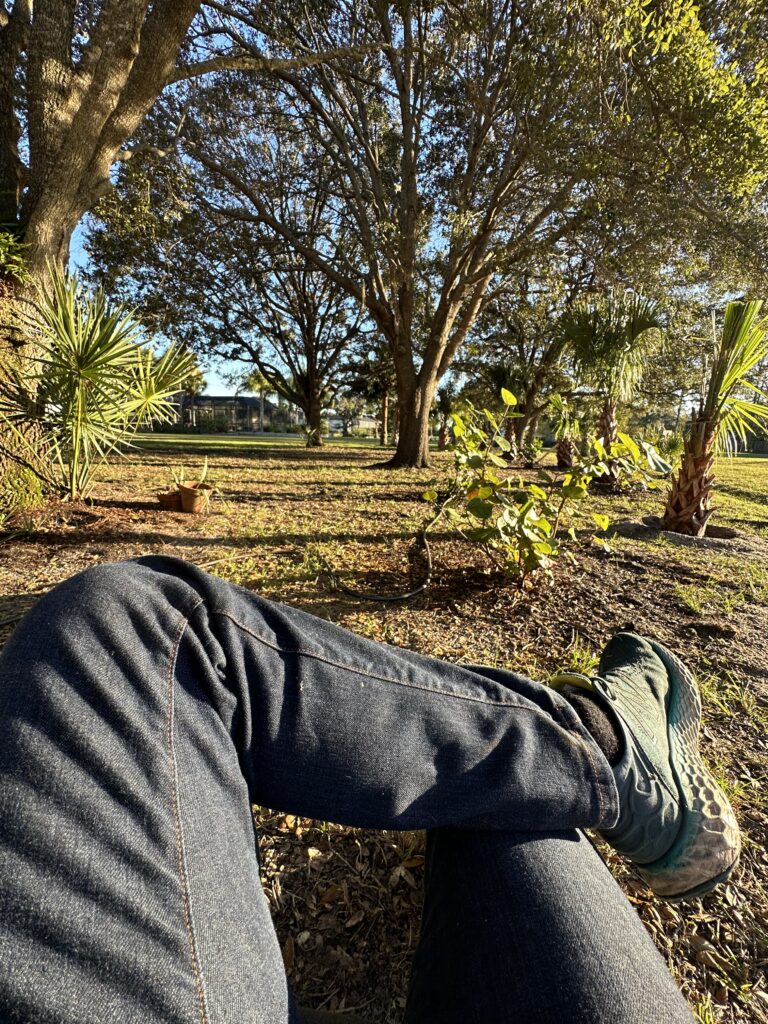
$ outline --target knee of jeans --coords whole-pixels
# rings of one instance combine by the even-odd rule
[[[47,616],[98,613],[106,606],[117,604],[127,606],[134,602],[147,603],[147,585],[151,580],[152,570],[136,561],[122,561],[95,565],[71,577],[60,584],[43,599]]]

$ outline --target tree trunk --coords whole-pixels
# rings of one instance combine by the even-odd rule
[[[616,415],[616,401],[610,395],[605,398],[604,403],[598,423],[597,436],[601,438],[607,454],[610,454],[611,446],[617,441],[618,435],[618,425]]]
[[[318,395],[314,394],[309,396],[309,398],[305,412],[307,423],[307,447],[319,447],[323,446],[322,433],[322,403]]]
[[[263,386],[259,391],[260,402],[259,407],[259,432],[263,434],[265,426],[265,392]]]
[[[443,451],[447,448],[447,419],[441,419],[438,436],[438,450]]]
[[[708,521],[714,511],[710,504],[712,487],[715,479],[712,472],[717,425],[709,421],[695,417],[692,421],[689,433],[685,440],[683,456],[679,470],[673,478],[668,494],[663,520],[665,529],[678,533],[701,537],[705,535]]]
[[[516,429],[516,424],[520,421],[516,418],[512,417],[506,421],[504,429],[504,436],[510,447],[507,457],[510,461],[514,461],[518,458],[519,450],[519,444]]]
[[[399,430],[396,451],[389,465],[395,467],[407,467],[420,468],[429,466],[429,414],[437,383],[435,379],[430,383],[420,385],[411,396],[401,396],[398,403],[399,415]]]
[[[527,445],[531,445],[535,442],[540,418],[540,412],[535,412],[531,414],[526,431],[525,438],[525,442]]]
[[[610,457],[611,448],[618,438],[618,425],[616,417],[616,401],[609,394],[605,399],[598,423],[597,430],[597,436],[602,442],[605,450],[608,467],[608,471],[600,476],[593,478],[592,483],[594,487],[609,492],[616,492],[618,488],[618,472],[615,462],[611,462]]]
[[[387,387],[382,391],[380,422],[380,442],[381,446],[386,446],[388,435],[389,396],[389,391]]]
[[[557,461],[557,467],[559,470],[572,469],[577,452],[576,446],[572,438],[568,436],[564,436],[559,439],[556,449]]]

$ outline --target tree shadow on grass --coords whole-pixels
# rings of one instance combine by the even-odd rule
[[[89,499],[88,506],[95,508],[134,511],[146,511],[161,512],[161,507],[157,501],[143,500],[96,499]]]
[[[374,453],[369,448],[341,447],[330,450],[325,448],[306,448],[290,445],[282,447],[278,444],[272,445],[225,442],[208,444],[192,441],[179,444],[140,441],[135,446],[135,450],[151,455],[165,454],[183,457],[220,458],[253,461],[315,462],[336,463],[363,459],[370,460]]]
[[[717,483],[716,488],[717,492],[729,495],[734,498],[755,504],[765,500],[765,492],[753,489],[752,490],[725,483]]]
[[[332,531],[282,532],[234,539],[230,536],[174,534],[152,529],[134,530],[108,530],[82,531],[31,531],[5,542],[9,545],[16,543],[32,543],[48,547],[63,546],[71,547],[83,544],[94,544],[102,546],[121,543],[140,545],[142,541],[173,546],[196,548],[203,547],[227,547],[239,552],[249,548],[296,546],[300,548],[310,543],[353,543],[367,545],[383,544],[397,540],[411,540],[416,534],[411,530],[395,530],[364,534],[345,531]],[[432,539],[448,538],[449,534],[429,534]]]

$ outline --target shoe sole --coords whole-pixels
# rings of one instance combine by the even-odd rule
[[[701,716],[701,701],[694,677],[678,658],[661,644],[646,638],[667,669],[670,685],[667,711],[670,764],[680,794],[683,817],[679,832],[670,850],[653,864],[635,865],[641,876],[660,897],[673,902],[701,896],[729,878],[739,860],[740,852],[740,832],[730,802],[702,761],[699,751],[699,735]]]

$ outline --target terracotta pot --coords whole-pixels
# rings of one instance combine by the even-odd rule
[[[172,511],[181,511],[181,496],[179,490],[157,493],[157,499],[160,506],[163,510]]]
[[[182,511],[186,513],[200,514],[207,510],[213,488],[209,485],[195,481],[186,481],[180,485],[179,489]]]

